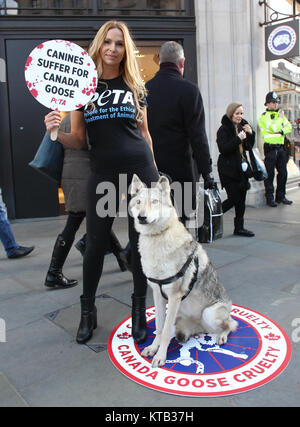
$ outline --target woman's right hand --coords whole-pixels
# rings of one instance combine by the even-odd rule
[[[240,132],[239,132],[238,136],[242,142],[247,137],[245,131],[243,130]]]
[[[52,130],[53,130],[59,127],[61,123],[61,116],[59,112],[57,111],[52,111],[45,116],[44,121],[46,128],[47,132],[50,134]]]

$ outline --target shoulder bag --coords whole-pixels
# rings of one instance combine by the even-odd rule
[[[60,142],[50,140],[50,135],[46,132],[37,152],[33,160],[28,164],[33,168],[41,173],[54,180],[58,183],[60,183],[61,179],[64,157],[64,151]]]

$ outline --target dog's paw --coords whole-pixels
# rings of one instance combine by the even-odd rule
[[[151,345],[147,347],[142,351],[141,355],[144,357],[151,357],[155,355],[157,351],[157,347]]]
[[[189,337],[183,332],[181,331],[176,331],[176,339],[179,343],[183,343],[187,342]]]
[[[164,365],[166,361],[166,356],[161,355],[160,356],[159,351],[155,356],[152,361],[152,367],[155,368],[159,367]]]
[[[228,332],[227,334],[227,332],[223,332],[217,337],[216,341],[218,345],[222,345],[227,343]]]

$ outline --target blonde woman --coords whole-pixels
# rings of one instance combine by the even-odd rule
[[[244,217],[246,206],[246,195],[250,185],[248,180],[252,176],[252,172],[247,160],[246,151],[253,147],[255,140],[255,133],[249,124],[243,117],[244,113],[244,109],[242,104],[238,102],[234,102],[229,104],[226,110],[226,114],[222,117],[221,126],[217,132],[217,142],[220,154],[218,160],[218,171],[222,187],[226,189],[227,199],[222,202],[223,214],[233,207],[235,208],[234,229],[234,235],[249,237],[256,236],[253,232],[244,228]]]
[[[71,113],[71,133],[58,132],[58,141],[67,146],[80,149],[85,143],[85,133],[87,129],[91,146],[90,157],[91,170],[87,190],[87,244],[83,264],[83,294],[81,298],[81,319],[77,335],[77,342],[83,344],[92,337],[93,331],[97,326],[97,314],[95,304],[95,296],[102,272],[104,256],[116,212],[108,214],[104,208],[105,204],[115,206],[117,212],[119,205],[119,178],[121,174],[129,186],[134,172],[149,186],[159,178],[153,155],[151,138],[148,129],[145,97],[146,93],[145,87],[140,75],[135,55],[135,45],[125,24],[117,21],[109,21],[100,28],[94,39],[89,52],[95,63],[98,71],[99,83],[95,94],[90,103],[80,110]],[[147,327],[145,313],[145,303],[147,283],[141,267],[140,258],[137,248],[138,236],[134,227],[133,219],[128,214],[129,228],[129,237],[132,249],[131,259],[134,285],[134,292],[132,296],[132,336],[139,344],[147,339]],[[54,111],[45,116],[45,124],[48,132],[60,124],[60,115]],[[98,189],[108,188],[108,191]]]

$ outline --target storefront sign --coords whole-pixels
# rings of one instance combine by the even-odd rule
[[[35,99],[45,106],[53,110],[64,111],[72,111],[77,109],[88,103],[97,88],[97,71],[94,63],[85,50],[76,44],[65,40],[52,40],[41,44],[34,49],[28,57],[25,66],[25,78],[28,89]]]
[[[277,25],[269,26],[265,28],[265,49],[266,61],[276,60],[276,59],[293,57],[298,56],[300,51],[299,33],[299,20],[295,20],[287,22]]]
[[[265,316],[252,310],[234,304],[231,314],[239,324],[237,330],[228,336],[228,342],[224,345],[218,345],[214,334],[201,334],[191,338],[185,343],[181,344],[173,337],[168,349],[166,364],[160,368],[151,368],[151,358],[142,358],[141,353],[146,346],[150,345],[155,336],[155,307],[147,308],[148,328],[148,337],[146,342],[141,345],[136,345],[131,336],[131,316],[120,323],[111,334],[108,345],[108,350],[112,363],[125,375],[130,379],[142,385],[161,392],[194,397],[206,397],[232,395],[254,389],[267,383],[278,376],[288,364],[291,356],[291,345],[288,337],[281,327]]]

